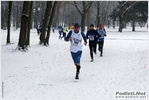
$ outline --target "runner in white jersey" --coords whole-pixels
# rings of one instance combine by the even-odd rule
[[[74,30],[71,30],[68,34],[65,39],[66,41],[70,41],[71,45],[70,43],[70,50],[72,58],[76,67],[76,75],[75,79],[79,79],[79,75],[81,66],[80,65],[80,61],[82,53],[82,45],[83,47],[82,42],[82,38],[84,40],[84,44],[86,47],[87,42],[86,37],[84,33],[80,31],[80,25],[77,23],[75,23],[74,28]]]

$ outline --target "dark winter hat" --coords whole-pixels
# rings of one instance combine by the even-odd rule
[[[92,25],[91,23],[90,27],[94,27],[93,23]]]
[[[80,27],[79,23],[75,23],[74,26],[74,28],[80,28]]]

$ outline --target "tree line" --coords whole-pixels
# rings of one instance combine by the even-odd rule
[[[119,20],[119,30],[117,31],[122,32],[122,29],[127,26],[125,25],[129,22],[133,23],[132,24],[132,31],[135,31],[135,24],[137,21],[138,23],[139,21],[141,28],[143,23],[147,23],[148,19],[148,1],[120,1],[116,7],[111,13],[110,16],[113,20],[114,21],[115,21],[117,17]]]
[[[81,24],[81,31],[86,31],[85,27],[86,25],[88,30],[91,23],[96,26],[101,23],[109,28],[112,24],[114,29],[116,25],[115,24],[117,20],[119,27],[119,32],[122,32],[122,29],[127,26],[125,25],[129,22],[131,22],[133,27],[132,31],[135,31],[135,22],[146,23],[148,19],[148,1],[1,1],[1,29],[7,29],[7,39],[6,44],[10,44],[10,27],[12,26],[17,29],[20,28],[20,32],[19,36],[18,47],[17,45],[18,50],[27,50],[27,49],[30,44],[30,29],[35,28],[36,28],[37,24],[40,23],[42,24],[42,31],[39,40],[39,44],[42,45],[47,46],[49,45],[50,33],[52,24],[56,26],[60,25],[58,24],[65,25],[68,27],[73,23],[77,22]],[[46,28],[48,28],[48,30],[46,33]]]

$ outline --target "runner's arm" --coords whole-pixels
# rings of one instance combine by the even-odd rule
[[[72,31],[69,31],[69,32],[65,38],[65,42],[66,40],[68,43],[70,36],[71,38]]]
[[[102,37],[101,36],[98,32],[97,30],[96,33],[96,38]]]
[[[88,39],[89,31],[88,31],[86,35],[86,39]]]
[[[81,34],[83,38],[84,42],[88,43],[87,42],[87,40],[85,35],[82,31]]]

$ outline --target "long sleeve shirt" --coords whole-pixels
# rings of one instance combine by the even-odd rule
[[[100,36],[97,31],[93,29],[94,30],[88,30],[87,35],[86,33],[86,38],[90,40],[88,41],[91,42],[97,43],[98,39]]]

